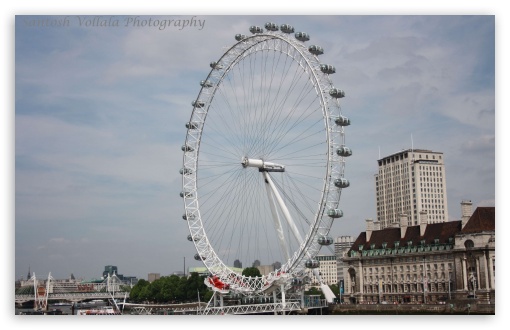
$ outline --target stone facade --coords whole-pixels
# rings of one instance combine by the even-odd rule
[[[360,234],[343,260],[346,265],[344,274],[345,284],[344,302],[361,303],[373,303],[385,301],[389,303],[437,303],[452,299],[460,299],[475,298],[479,301],[494,302],[495,290],[495,207],[480,207],[470,216],[468,221],[462,220],[427,224],[426,217],[421,214],[419,226],[408,226],[406,219],[402,219],[398,228],[375,229],[372,219],[367,221],[367,231]],[[463,215],[470,212],[463,201]]]

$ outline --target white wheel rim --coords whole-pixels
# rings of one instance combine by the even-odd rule
[[[202,88],[195,101],[187,132],[183,160],[183,196],[185,213],[193,243],[204,264],[212,274],[217,276],[233,290],[253,292],[261,290],[282,277],[289,278],[302,275],[306,259],[316,256],[321,247],[317,238],[328,235],[333,220],[326,212],[338,208],[342,188],[334,186],[334,180],[344,176],[345,161],[335,150],[345,145],[344,128],[335,124],[335,119],[342,115],[338,99],[331,98],[328,93],[333,87],[329,75],[321,72],[319,58],[310,53],[304,43],[294,39],[293,35],[277,31],[256,34],[238,42],[223,54],[205,80],[209,83]],[[241,162],[244,157],[273,161],[287,166],[285,173],[270,174],[279,187],[303,236],[300,243],[287,234],[285,243],[291,251],[290,258],[283,260],[274,235],[269,205],[262,177],[255,168],[243,168]],[[245,263],[265,258],[266,263],[280,260],[282,267],[261,278],[244,278],[230,270],[236,258]],[[267,251],[261,251],[264,243]]]

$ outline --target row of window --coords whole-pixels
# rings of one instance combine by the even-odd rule
[[[422,153],[414,153],[414,150],[411,150],[411,154],[413,158],[413,159],[417,157],[419,159],[425,159],[429,160],[429,154],[431,157],[430,159],[436,159],[436,154],[432,153],[420,154]],[[408,158],[408,152],[403,152],[405,153],[398,154],[382,160],[384,161],[388,161],[395,162],[393,161],[403,160]],[[437,154],[437,159],[441,160],[442,158],[441,154]]]
[[[389,166],[383,166],[387,164],[379,164],[379,174],[393,174],[395,175],[404,173],[408,173],[410,168],[414,176],[414,168],[413,163],[399,163]],[[442,177],[443,168],[443,164],[437,165],[421,165],[421,164],[417,166],[417,171],[420,171],[420,175],[435,175],[435,173],[439,173]]]
[[[418,265],[414,264],[415,265],[406,265],[406,268],[402,265],[398,266],[393,266],[393,273],[403,273],[404,271],[408,272],[417,272],[415,271],[423,272],[423,264]],[[432,270],[435,272],[444,271],[447,265],[449,271],[451,271],[453,267],[452,263],[445,264],[445,263],[439,264],[436,263],[432,264],[426,264],[426,268],[427,272]],[[379,272],[384,275],[385,271],[385,267],[370,267],[368,268],[364,268],[363,271],[364,274],[379,274]],[[391,272],[391,266],[386,267],[386,272],[389,273]]]
[[[411,282],[409,281],[418,282],[423,282],[424,278],[422,274],[409,274],[405,275],[400,273],[400,276],[396,275],[390,276],[392,275],[381,275],[381,277],[377,276],[373,277],[374,276],[364,276],[364,282],[369,284],[374,283],[379,283],[379,280],[384,281],[387,283],[396,282],[400,280],[400,282]],[[448,280],[448,276],[443,272],[441,273],[432,273],[434,274],[429,273],[426,275],[425,280],[430,281],[435,281],[433,282]]]
[[[364,262],[365,265],[376,265],[390,263],[410,263],[423,262],[423,261],[427,262],[439,260],[445,260],[452,259],[451,255],[445,254],[433,254],[435,255],[423,256],[400,257],[392,260],[386,259],[380,259],[372,260],[374,259],[369,259]]]
[[[364,285],[364,293],[399,293],[416,292],[423,293],[423,283],[416,284],[385,284],[380,287],[376,284],[377,285]],[[426,288],[426,292],[447,292],[452,289],[450,284],[446,280],[446,282],[431,283],[427,283]]]

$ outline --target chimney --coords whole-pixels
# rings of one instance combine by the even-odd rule
[[[378,220],[374,221],[374,231],[382,230],[381,229],[381,225],[380,221],[376,221]]]
[[[472,214],[472,202],[467,200],[465,200],[461,202],[461,214],[462,228],[464,228],[464,227],[469,220]]]
[[[400,226],[401,238],[402,240],[405,236],[408,225],[408,218],[406,214],[405,213],[401,213],[400,216]]]
[[[373,220],[371,219],[366,219],[366,242],[369,242],[370,240],[371,235],[374,228],[373,227]]]
[[[427,225],[427,211],[422,210],[421,212],[420,210],[420,236],[424,236]]]

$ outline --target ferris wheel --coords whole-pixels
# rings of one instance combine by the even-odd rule
[[[183,217],[189,228],[188,240],[194,243],[197,253],[194,259],[201,260],[213,276],[209,280],[209,287],[222,292],[262,293],[277,285],[301,285],[307,269],[320,267],[316,257],[321,247],[333,244],[333,239],[328,235],[334,220],[343,216],[339,203],[342,189],[349,186],[349,181],[344,177],[345,159],[353,153],[346,145],[344,131],[351,121],[341,113],[340,99],[345,96],[344,92],[334,86],[330,77],[335,71],[335,67],[321,62],[319,58],[324,52],[321,46],[305,44],[310,38],[307,33],[294,31],[293,27],[287,24],[266,23],[264,27],[251,26],[249,35],[235,34],[236,42],[221,55],[217,61],[210,63],[211,70],[205,79],[200,82],[200,91],[193,102],[190,120],[186,123],[187,133],[183,149],[182,184],[181,196],[185,205]],[[267,274],[260,277],[243,276],[235,266],[251,266],[251,262],[272,265]]]

